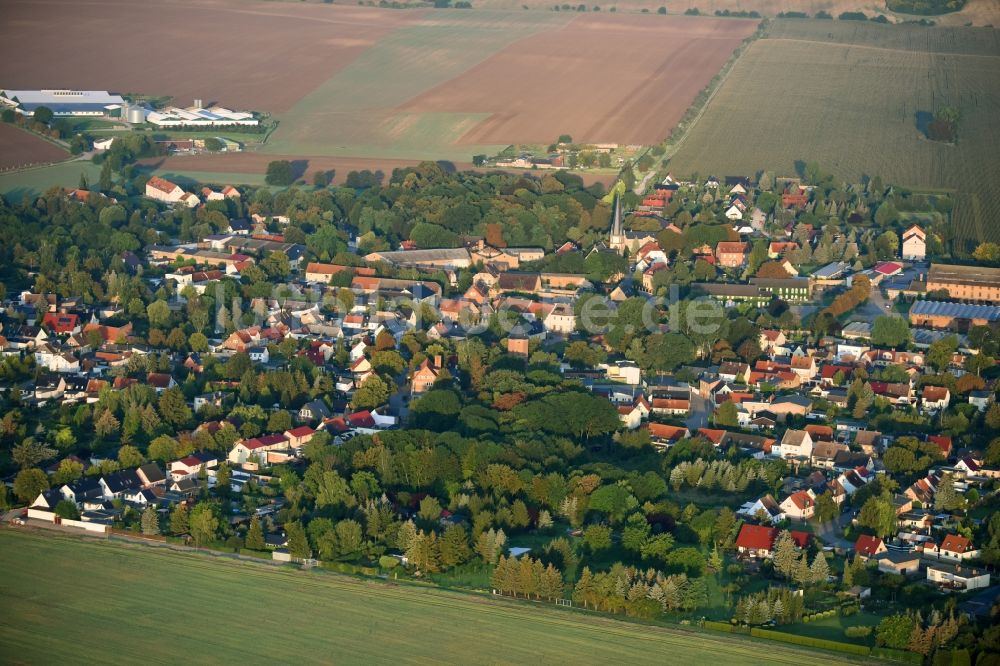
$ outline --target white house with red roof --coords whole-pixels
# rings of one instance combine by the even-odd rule
[[[979,557],[979,550],[974,547],[970,539],[961,535],[948,534],[936,549],[936,554],[939,559],[954,562],[961,562]]]
[[[244,465],[255,460],[259,462],[266,462],[268,452],[282,450],[290,448],[290,443],[284,434],[272,434],[239,441],[235,443],[228,455],[228,459],[232,464]]]
[[[218,458],[215,454],[204,452],[197,452],[189,455],[185,457],[170,463],[170,476],[173,481],[178,481],[198,474],[203,467],[207,471],[218,467],[219,462]]]
[[[289,446],[294,449],[300,448],[309,442],[315,434],[316,430],[308,426],[301,426],[286,431],[283,433],[288,442]]]
[[[902,237],[901,255],[904,260],[913,261],[923,261],[926,257],[926,233],[918,225],[913,225],[903,232]]]
[[[152,176],[147,183],[145,189],[145,195],[149,198],[168,204],[183,203],[190,207],[197,206],[201,201],[193,194],[187,193],[179,186],[165,179],[158,176]]]
[[[815,493],[811,490],[794,492],[779,505],[786,517],[801,520],[806,520],[814,515],[816,502]]]
[[[888,548],[880,537],[868,535],[860,535],[854,546],[855,553],[864,560],[871,558],[883,553],[887,552]]]
[[[767,558],[773,554],[774,543],[779,533],[778,528],[758,525],[744,524],[736,540],[735,544],[739,553],[752,558]]]

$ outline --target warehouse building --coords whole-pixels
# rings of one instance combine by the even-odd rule
[[[196,105],[185,109],[174,107],[149,112],[146,116],[146,122],[159,127],[188,127],[255,126],[259,125],[259,121],[252,113],[235,111],[217,106],[206,109]]]
[[[985,305],[929,301],[916,301],[909,311],[909,320],[912,326],[940,329],[966,330],[970,327],[987,325],[1000,321],[1000,307]]]
[[[0,94],[0,105],[12,108],[23,115],[30,116],[40,107],[49,108],[56,117],[76,116],[110,116],[119,117],[126,103],[122,96],[103,91],[49,90],[17,90],[1,89]]]
[[[932,264],[927,275],[926,288],[927,293],[939,290],[947,290],[951,299],[996,303],[1000,303],[1000,268],[992,268],[980,266],[967,266],[943,264]]]

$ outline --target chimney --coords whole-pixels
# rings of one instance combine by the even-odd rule
[[[195,98],[193,101],[193,105],[198,108],[203,108],[203,100],[200,98]]]
[[[435,368],[440,369],[442,366],[442,359],[441,355],[435,355],[434,358],[434,364]]]

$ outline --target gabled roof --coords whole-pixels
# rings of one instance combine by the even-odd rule
[[[735,544],[738,548],[743,548],[755,550],[765,550],[770,551],[779,532],[778,528],[756,525],[744,524],[742,527]]]
[[[857,540],[854,547],[856,553],[866,556],[873,556],[879,552],[884,546],[883,542],[881,538],[869,535],[861,535]]]
[[[963,554],[973,550],[972,544],[971,540],[961,535],[949,534],[944,539],[940,547],[941,551],[959,554]]]
[[[147,185],[166,194],[170,194],[180,187],[169,181],[158,176],[154,176],[147,181]]]

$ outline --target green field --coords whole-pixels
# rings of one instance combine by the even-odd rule
[[[759,664],[850,664],[844,657],[801,650],[791,646],[632,624],[593,615],[411,586],[396,586],[335,575],[132,546],[0,528],[0,560],[5,574],[0,580],[4,611],[0,617],[0,660],[4,663],[213,663],[458,663],[575,663],[711,663],[717,666]]]
[[[372,44],[357,58],[281,115],[280,122],[264,150],[275,155],[314,155],[466,161],[475,153],[494,154],[504,146],[453,145],[456,139],[488,117],[491,113],[404,113],[394,110],[406,101],[461,74],[517,40],[568,22],[572,17],[555,13],[465,12],[437,12],[432,19],[401,28]]]
[[[88,160],[65,162],[27,170],[7,172],[0,175],[0,195],[13,202],[19,202],[24,195],[35,196],[54,186],[61,186],[69,188],[74,188],[78,186],[81,173],[85,173],[90,183],[96,183],[100,175],[100,168]]]
[[[1000,31],[984,28],[925,28],[914,26],[887,26],[838,21],[775,20],[768,36],[755,42],[742,56],[697,123],[683,139],[669,165],[676,174],[753,174],[766,169],[781,175],[793,175],[797,161],[818,163],[824,171],[854,182],[864,175],[880,175],[884,182],[917,189],[939,188],[956,192],[954,219],[957,235],[967,250],[970,240],[1000,240],[1000,189],[995,186],[1000,168],[1000,124],[995,121],[1000,102]],[[946,105],[960,109],[959,139],[956,146],[930,142],[917,130],[917,113],[934,113]]]

